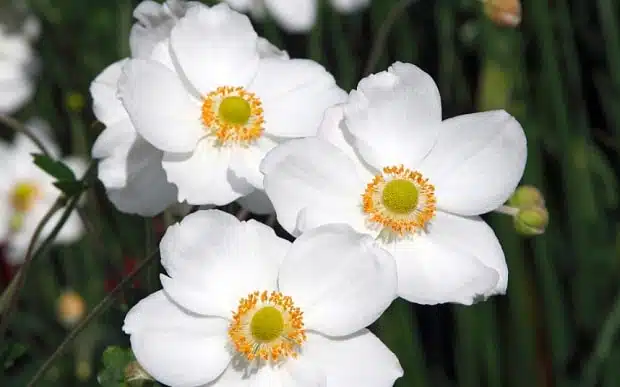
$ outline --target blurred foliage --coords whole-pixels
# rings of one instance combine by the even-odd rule
[[[406,373],[396,386],[470,387],[595,386],[616,387],[620,385],[620,347],[617,336],[620,320],[620,213],[618,205],[620,130],[620,3],[614,0],[522,0],[522,24],[516,28],[498,26],[486,17],[480,0],[421,0],[413,3],[395,22],[374,71],[380,71],[396,60],[415,63],[431,74],[440,87],[445,117],[481,110],[504,108],[520,120],[528,136],[529,159],[523,182],[542,189],[551,220],[544,236],[526,240],[516,234],[510,217],[488,216],[505,250],[510,272],[508,293],[470,307],[410,305],[398,300],[373,327],[399,357]],[[55,314],[55,301],[67,288],[80,293],[91,310],[126,273],[127,261],[148,254],[163,231],[164,218],[144,219],[117,213],[99,185],[90,190],[85,212],[89,230],[82,242],[70,247],[56,248],[34,263],[7,339],[0,344],[0,354],[5,368],[0,386],[24,386],[43,362],[68,333]],[[34,101],[15,116],[22,121],[36,115],[50,121],[64,152],[86,156],[102,128],[93,118],[88,91],[91,80],[110,63],[128,55],[128,34],[132,23],[131,14],[137,0],[30,0],[30,6],[43,24],[37,48],[41,58],[37,93]],[[343,17],[322,6],[317,26],[310,35],[287,35],[271,22],[256,25],[259,32],[295,57],[311,57],[328,67],[343,88],[350,90],[362,76],[376,34],[397,0],[375,0],[366,12]],[[102,353],[108,345],[129,346],[120,328],[127,308],[158,287],[158,267],[151,267],[114,301],[113,306],[81,332],[65,354],[55,361],[40,386],[96,386]]]

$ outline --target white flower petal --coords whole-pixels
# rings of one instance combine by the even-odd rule
[[[331,4],[333,8],[342,13],[351,13],[362,9],[368,6],[371,0],[330,0]]]
[[[501,291],[505,284],[501,282],[507,279],[507,273],[503,259],[503,254],[495,236],[474,221],[461,218],[447,213],[437,212],[426,234],[415,235],[409,240],[403,240],[383,245],[393,255],[397,263],[399,296],[411,302],[422,304],[455,303],[471,305],[478,296],[487,296]]]
[[[255,221],[239,222],[231,215],[215,210],[205,210],[189,215],[180,223],[169,228],[161,242],[162,263],[166,269],[170,278],[162,276],[162,284],[167,294],[178,303],[193,312],[205,315],[215,315],[229,318],[239,299],[254,291],[275,290],[279,265],[289,248],[290,242],[276,236],[273,229]]]
[[[76,242],[84,233],[84,225],[77,211],[73,211],[69,216],[58,233],[53,243],[67,244]],[[52,216],[44,228],[42,234],[44,238],[51,233],[51,232],[60,221],[62,215],[62,211]]]
[[[286,30],[293,33],[306,32],[310,30],[314,26],[317,16],[317,9],[318,7],[317,0],[301,0],[293,1],[271,0],[264,0],[265,5],[278,24],[282,26]]]
[[[243,362],[238,366],[234,360],[219,378],[211,383],[202,387],[316,387],[320,385],[313,384],[303,384],[294,379],[283,367],[275,367],[269,364],[263,364],[257,369],[248,370]]]
[[[98,165],[98,177],[102,182],[106,188],[123,188],[127,183],[127,173],[126,163],[127,157],[130,150],[137,138],[137,134],[128,118],[107,127],[98,137],[93,146],[91,154],[93,158],[101,159]]]
[[[227,368],[232,356],[228,350],[227,323],[225,319],[200,317],[183,310],[172,302],[163,292],[159,291],[148,296],[131,309],[126,317],[123,330],[130,335],[132,349],[140,365],[157,380],[168,385],[189,387],[205,384],[217,378]]]
[[[367,77],[360,82],[357,89],[351,92],[348,102],[345,106],[345,121],[348,129],[355,139],[357,149],[366,161],[378,169],[393,165],[415,166],[430,152],[436,140],[441,119],[441,107],[438,89],[431,77],[414,65],[397,62],[386,71]]]
[[[122,73],[122,68],[128,59],[122,59],[110,65],[101,72],[93,81],[90,86],[90,91],[93,101],[93,111],[97,119],[107,126],[113,125],[119,121],[128,119],[128,115],[117,94],[118,86],[117,88],[118,81]]]
[[[249,184],[258,189],[263,189],[263,175],[260,171],[259,166],[266,154],[277,145],[277,142],[265,136],[262,136],[253,143],[246,147],[234,147],[231,155],[230,168],[233,174],[239,179],[244,180]]]
[[[244,179],[239,179],[230,171],[231,149],[227,147],[215,147],[211,141],[205,139],[199,142],[193,153],[165,153],[163,158],[162,165],[170,182],[176,185],[178,189],[178,202],[186,201],[190,204],[199,205],[225,205],[253,191],[254,187]]]
[[[315,333],[309,332],[307,341],[302,348],[302,354],[297,360],[293,360],[286,366],[291,370],[305,363],[309,363],[321,369],[326,377],[326,386],[391,387],[397,379],[403,375],[403,371],[397,358],[381,341],[368,330],[364,329],[349,336],[340,338],[328,338]]]
[[[358,232],[362,233],[371,234],[375,237],[377,233],[367,226],[366,217],[359,205],[361,202],[358,198],[357,202],[352,198],[351,203],[339,203],[333,204],[320,200],[307,206],[300,210],[297,220],[296,229],[302,233],[320,226],[332,223],[341,223],[349,225]]]
[[[101,180],[101,169],[103,165],[111,164],[110,168],[126,171],[127,178],[124,186],[120,188],[108,187],[106,184],[108,197],[119,211],[144,216],[153,216],[160,213],[171,205],[177,202],[177,187],[168,182],[162,166],[163,153],[139,137],[132,145],[124,159],[118,161],[122,163],[111,163],[112,158],[107,159],[99,164],[99,176]]]
[[[259,55],[261,59],[266,58],[274,58],[289,59],[289,55],[288,55],[287,51],[279,49],[278,47],[274,45],[266,39],[262,37],[258,37],[257,44],[257,48]]]
[[[269,152],[261,164],[261,170],[265,176],[264,183],[265,190],[276,210],[278,221],[289,233],[295,233],[295,227],[299,211],[305,207],[322,199],[327,203],[335,205],[342,203],[351,204],[351,199],[359,196],[364,184],[357,175],[355,166],[351,160],[337,148],[325,141],[315,138],[308,138],[297,140],[292,140],[282,145]]]
[[[439,138],[436,145],[429,155],[422,163],[419,168],[435,187],[438,208],[463,215],[476,215],[492,211],[504,203],[512,194],[523,174],[527,156],[527,147],[525,135],[521,126],[514,118],[504,111],[490,111],[460,116],[444,121],[441,126]]]
[[[323,118],[325,110],[332,105],[342,102],[346,99],[346,93],[336,85],[335,80],[321,65],[313,61],[304,59],[294,59],[268,58],[260,61],[256,77],[249,86],[250,91],[255,92],[259,97],[263,105],[266,124],[265,129],[268,134],[284,137],[303,137],[315,135],[319,125]]]
[[[296,240],[281,266],[278,281],[279,288],[282,293],[291,297],[304,314],[304,323],[307,328],[332,336],[342,336],[351,334],[373,323],[384,311],[396,296],[397,282],[395,262],[389,253],[377,246],[371,237],[355,232],[351,227],[341,224],[331,224],[306,232]]]
[[[174,54],[188,79],[203,95],[208,93],[220,86],[246,86],[255,75],[259,58],[257,50],[257,35],[247,17],[230,9],[227,4],[219,4],[211,8],[201,7],[194,7],[189,10],[184,18],[180,20],[171,33],[171,43]]]
[[[132,59],[127,62],[123,69],[123,73],[118,84],[120,97],[131,118],[137,132],[149,142],[159,149],[171,152],[188,152],[193,150],[200,139],[206,134],[200,119],[201,107],[198,101],[192,99],[178,76],[159,62],[137,59]]]
[[[380,170],[371,166],[364,161],[354,147],[355,140],[349,132],[344,119],[344,108],[345,104],[338,104],[326,110],[323,120],[320,125],[316,136],[331,143],[337,147],[351,159],[354,163],[361,179],[369,182]]]
[[[237,202],[242,206],[254,214],[258,214],[262,215],[267,214],[271,214],[275,212],[273,205],[264,191],[258,189],[247,195],[243,197],[239,198]]]

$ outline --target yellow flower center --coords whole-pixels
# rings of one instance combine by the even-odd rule
[[[362,198],[363,210],[368,216],[368,220],[379,225],[385,230],[400,236],[422,230],[433,217],[436,210],[436,201],[434,193],[434,187],[418,172],[407,169],[402,166],[392,166],[383,168],[383,173],[376,175],[367,186]]]
[[[14,212],[22,213],[26,212],[30,210],[34,204],[40,193],[39,189],[37,185],[31,182],[20,182],[14,186],[11,192],[10,196],[11,204],[13,208]]]
[[[418,190],[415,184],[409,180],[401,179],[394,179],[386,184],[382,193],[382,200],[385,207],[394,212],[400,214],[407,214],[416,208],[418,201]]]
[[[231,144],[247,145],[260,137],[264,130],[264,122],[262,104],[259,98],[253,93],[247,91],[241,87],[233,87],[226,86],[219,87],[204,98],[202,108],[202,122],[208,132],[215,136],[220,145]]]
[[[251,334],[258,342],[270,342],[279,337],[284,329],[284,322],[281,311],[272,306],[265,306],[254,314],[250,323]]]
[[[241,299],[237,311],[233,314],[231,323],[228,330],[229,336],[236,351],[250,361],[257,359],[277,361],[287,357],[297,357],[300,346],[305,342],[306,336],[303,321],[303,314],[299,308],[295,307],[291,297],[284,296],[279,292],[256,291]]]

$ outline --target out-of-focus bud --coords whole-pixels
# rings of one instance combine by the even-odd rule
[[[66,327],[69,328],[73,326],[82,319],[85,313],[86,309],[85,301],[83,299],[76,291],[65,291],[59,298],[57,304],[57,317],[59,322]]]
[[[549,221],[549,215],[547,210],[542,207],[533,207],[529,208],[525,208],[520,210],[514,218],[514,222],[515,228],[519,234],[526,236],[536,236],[544,233]]]
[[[517,27],[521,21],[521,0],[481,0],[484,4],[484,10],[486,15],[496,24],[503,27]]]
[[[544,207],[545,203],[544,198],[541,192],[536,187],[528,185],[524,185],[517,188],[511,198],[509,199],[508,204],[513,207],[521,209],[535,207]]]
[[[129,363],[125,369],[124,374],[125,378],[125,382],[131,387],[139,387],[143,386],[145,382],[154,380],[142,367],[138,362],[134,360]]]
[[[66,100],[66,104],[69,109],[74,112],[79,112],[84,108],[85,104],[85,100],[84,96],[80,93],[76,92],[71,92],[67,95]]]

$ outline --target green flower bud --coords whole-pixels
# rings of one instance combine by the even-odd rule
[[[521,209],[537,207],[543,208],[545,205],[544,198],[541,192],[534,186],[525,185],[517,188],[508,202],[510,206]]]
[[[514,222],[515,228],[519,234],[526,236],[534,236],[543,234],[549,222],[549,215],[547,210],[542,207],[534,207],[530,208],[521,209],[518,214],[514,218]]]

